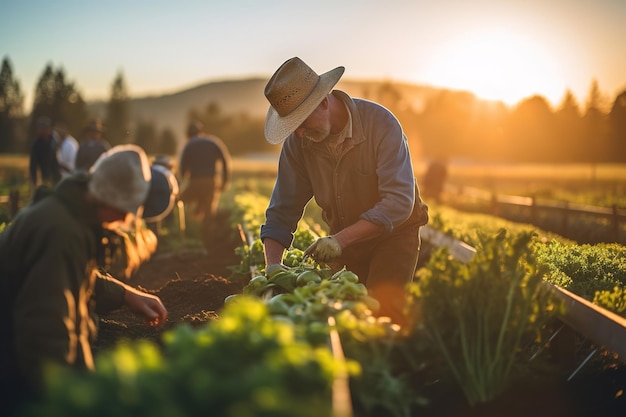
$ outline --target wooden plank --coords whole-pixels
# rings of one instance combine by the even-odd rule
[[[447,247],[451,255],[456,259],[462,262],[466,263],[470,261],[476,252],[476,249],[467,244],[452,237],[428,225],[426,225],[420,228],[420,236],[422,240],[434,246],[440,247],[444,246]]]
[[[329,346],[335,360],[342,365],[340,370],[335,376],[332,386],[332,408],[334,417],[353,417],[352,402],[349,381],[349,376],[346,369],[346,362],[339,334],[336,328],[336,322],[334,316],[328,316],[328,324],[330,328],[329,341]]]
[[[626,358],[626,318],[620,316],[560,287],[544,282],[544,284],[550,287],[555,293],[558,299],[565,303],[565,313],[558,316],[562,321],[581,334],[601,346],[616,353],[622,358]]]
[[[495,200],[499,203],[503,203],[512,205],[525,206],[529,207],[534,205],[534,199],[531,197],[518,196],[508,195],[497,195]]]

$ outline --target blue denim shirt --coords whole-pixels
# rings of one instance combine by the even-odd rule
[[[324,142],[317,143],[290,135],[283,144],[279,161],[277,179],[266,214],[266,221],[261,227],[261,239],[268,237],[277,241],[288,249],[306,204],[313,198],[322,210],[322,215],[332,235],[361,219],[384,226],[385,232],[390,233],[411,218],[425,224],[428,218],[427,208],[420,198],[406,137],[398,120],[390,111],[378,104],[367,100],[352,98],[342,91],[334,90],[333,94],[347,105],[352,118],[352,137],[346,138],[346,145],[338,160],[329,151]]]

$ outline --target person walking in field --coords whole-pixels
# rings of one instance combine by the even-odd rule
[[[355,273],[382,306],[379,314],[390,317],[397,323],[401,322],[406,286],[414,278],[420,246],[419,229],[428,222],[428,209],[422,200],[415,177],[406,137],[397,118],[385,108],[374,102],[356,98],[333,88],[344,72],[344,66],[319,75],[299,58],[295,57],[284,62],[273,75],[265,87],[265,95],[270,104],[265,121],[265,137],[270,144],[282,144],[276,181],[266,213],[266,221],[261,227],[260,236],[263,242],[268,273],[281,267],[285,249],[291,246],[294,232],[308,202],[315,197],[331,234],[315,241],[304,253],[319,262],[326,263],[335,271],[344,267]]]
[[[57,159],[62,179],[63,178],[68,176],[75,170],[75,160],[79,145],[77,140],[70,134],[64,124],[58,123],[54,128],[58,141]]]
[[[0,309],[3,319],[0,330],[0,404],[7,410],[16,409],[20,403],[37,398],[41,393],[46,368],[52,364],[88,370],[94,369],[94,364],[91,343],[97,335],[97,313],[104,313],[125,306],[143,317],[147,324],[160,328],[167,320],[167,311],[159,298],[131,287],[102,272],[105,231],[139,221],[149,190],[151,177],[148,159],[142,149],[133,145],[114,147],[98,159],[90,173],[78,172],[63,180],[53,189],[40,188],[29,206],[25,207],[0,235]]]
[[[104,130],[101,120],[96,119],[87,126],[84,131],[84,137],[81,141],[75,158],[75,169],[77,170],[88,171],[98,158],[102,154],[109,150],[111,147],[110,143],[103,137]]]
[[[180,198],[191,213],[192,220],[200,223],[200,237],[207,249],[210,242],[210,236],[213,222],[216,215],[221,194],[226,188],[230,181],[231,159],[230,153],[220,138],[206,133],[203,124],[199,122],[193,122],[188,126],[187,135],[188,140],[182,151],[178,171],[181,178],[181,191]]]
[[[57,159],[57,142],[53,134],[50,117],[42,116],[37,119],[36,123],[37,135],[32,145],[30,153],[29,165],[30,183],[33,188],[39,185],[54,185],[61,177]]]

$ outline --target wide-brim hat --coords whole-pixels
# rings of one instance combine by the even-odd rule
[[[178,183],[173,173],[166,168],[161,166],[153,166],[151,168],[151,180],[148,194],[144,204],[143,218],[148,223],[161,221],[171,212],[175,204],[178,193]]]
[[[91,176],[88,186],[90,193],[101,202],[117,209],[123,212],[141,215],[140,209],[144,204],[150,188],[151,174],[148,158],[141,147],[131,144],[115,146],[101,155],[90,169]]]
[[[319,75],[297,56],[288,60],[281,65],[271,78],[265,88],[265,96],[271,104],[266,116],[264,133],[267,141],[271,144],[280,144],[301,125],[330,92],[344,73],[345,68],[341,66]]]

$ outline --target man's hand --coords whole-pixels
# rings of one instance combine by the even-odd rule
[[[132,311],[143,316],[146,324],[152,327],[159,329],[163,327],[167,319],[168,313],[159,297],[151,294],[145,293],[128,286],[125,286],[126,291],[124,297],[124,304]]]
[[[338,257],[342,254],[342,248],[338,241],[332,236],[326,236],[318,239],[305,250],[304,256],[311,256],[316,262],[328,262]]]

